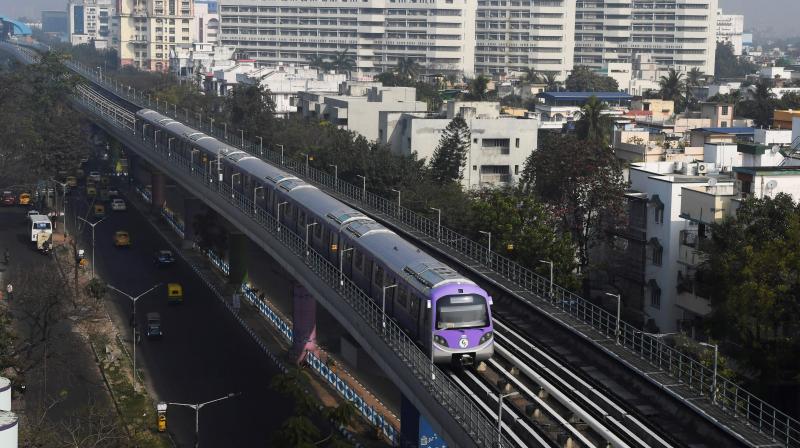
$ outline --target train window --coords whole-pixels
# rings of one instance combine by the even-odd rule
[[[375,264],[375,266],[373,270],[373,284],[377,285],[378,286],[384,286],[382,285],[383,279],[383,270],[379,265]]]
[[[404,308],[407,308],[407,294],[405,288],[401,287],[397,287],[399,288],[398,299],[398,304]]]
[[[354,250],[354,262],[355,268],[362,272],[363,272],[363,266],[364,256],[362,252],[358,250]]]
[[[318,224],[314,228],[314,232],[315,238],[320,238],[322,234],[322,226]]]

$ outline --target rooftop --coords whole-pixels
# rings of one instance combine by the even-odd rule
[[[705,127],[703,128],[697,128],[693,130],[709,133],[725,134],[742,135],[754,135],[755,129],[751,127]]]
[[[632,100],[633,96],[623,92],[544,92],[539,94],[540,97],[545,99],[560,100],[568,100],[585,101],[594,96],[603,101],[617,101]]]

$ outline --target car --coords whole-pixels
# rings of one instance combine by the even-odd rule
[[[77,181],[77,177],[75,176],[68,176],[66,179],[66,185],[71,188],[77,187],[78,182]]]
[[[148,338],[161,338],[163,335],[161,324],[160,314],[156,312],[149,312],[146,316],[146,322],[145,333]]]
[[[1,204],[5,206],[10,206],[15,205],[16,201],[16,198],[12,191],[5,191],[2,193],[2,197],[0,200]]]
[[[99,172],[97,171],[90,171],[89,175],[88,176],[88,180],[98,183],[100,182],[101,178],[101,176]]]
[[[112,211],[125,211],[127,210],[125,201],[120,198],[116,198],[111,201],[111,205]]]
[[[129,233],[126,231],[116,231],[114,237],[114,245],[117,247],[129,247],[131,244]]]
[[[115,187],[109,187],[108,190],[108,194],[110,197],[114,197],[119,196],[119,192],[117,188]]]
[[[172,264],[175,262],[175,258],[170,250],[159,250],[155,256],[155,261],[157,265],[162,266],[167,266]]]

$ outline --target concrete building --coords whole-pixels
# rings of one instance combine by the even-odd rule
[[[627,93],[617,92],[544,92],[538,96],[539,102],[535,106],[534,116],[540,123],[541,129],[560,129],[566,124],[580,119],[581,115],[580,110],[590,97],[594,96],[608,105],[607,113],[613,115],[620,115],[629,108],[633,97]]]
[[[453,119],[457,116],[463,117],[471,131],[471,141],[464,173],[463,185],[468,188],[508,185],[519,180],[527,157],[537,148],[538,122],[534,119],[523,119],[501,115],[499,102],[478,102],[448,101],[445,114],[433,114],[406,112],[381,112],[379,123],[379,141],[390,146],[394,152],[401,154],[416,153],[420,159],[430,160],[438,146],[442,134]]]
[[[723,14],[722,9],[718,9],[716,17],[717,29],[716,34],[717,42],[730,43],[733,49],[734,55],[739,56],[743,55],[744,15],[739,15]]]
[[[475,72],[489,74],[524,70],[530,67],[541,73],[556,74],[559,79],[564,79],[573,66],[575,33],[575,12],[576,0],[561,0],[540,2],[535,0],[513,0],[509,1],[477,0],[477,16],[475,28]]]
[[[292,113],[297,112],[298,98],[299,92],[312,93],[326,95],[336,95],[341,84],[347,82],[347,76],[343,74],[321,72],[308,66],[281,65],[276,67],[261,67],[249,73],[238,77],[238,83],[258,83],[269,90],[276,107],[276,114],[285,118]]]
[[[42,31],[47,34],[57,36],[62,39],[68,38],[69,30],[69,25],[68,12],[63,10],[61,11],[41,11],[42,27]]]
[[[117,20],[116,2],[111,0],[71,0],[68,4],[69,40],[72,45],[93,44],[95,48],[100,49],[118,46],[117,36],[118,18]]]
[[[358,3],[341,0],[305,3],[274,0],[228,0],[220,7],[222,43],[246,52],[259,65],[306,64],[314,55],[331,59],[343,52],[352,57],[354,62],[353,72],[362,76],[369,77],[394,67],[400,58],[412,58],[423,67],[423,74],[448,73],[472,73],[475,65],[475,17],[477,0],[434,0],[422,3],[410,2],[397,3],[393,0],[372,0]]]
[[[194,17],[194,0],[118,0],[119,26],[119,51],[121,65],[130,65],[144,70],[165,71],[169,69],[170,50],[175,50],[179,44],[187,45],[191,44],[193,35],[192,24]]]
[[[219,38],[220,24],[218,10],[218,2],[214,0],[195,0],[194,5],[194,13],[192,31],[192,42],[213,44],[217,44]]]
[[[194,42],[195,43],[177,45],[169,52],[169,63],[170,71],[177,77],[184,80],[196,82],[205,81],[207,77],[213,76],[213,71],[225,66],[233,66],[235,63],[234,59],[235,48],[206,43]]]
[[[793,129],[793,119],[800,117],[800,110],[775,110],[773,114],[773,127],[780,129]]]
[[[637,2],[614,0],[585,0],[577,3],[575,21],[575,65],[585,65],[599,70],[609,62],[631,63],[638,54],[651,54],[658,65],[664,67],[673,67],[683,71],[696,67],[706,74],[714,74],[716,39],[716,22],[717,0],[667,0],[655,2]]]
[[[416,100],[416,89],[411,87],[384,87],[380,83],[368,82],[348,82],[340,86],[338,95],[328,95],[310,92],[298,92],[297,112],[308,118],[325,120],[343,129],[353,130],[371,141],[379,140],[379,117],[381,112],[427,112],[427,103]]]

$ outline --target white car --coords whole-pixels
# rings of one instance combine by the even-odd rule
[[[126,211],[126,205],[123,199],[117,198],[116,198],[111,201],[111,207],[113,211]]]
[[[91,171],[88,176],[88,180],[100,183],[101,174],[97,171]]]

